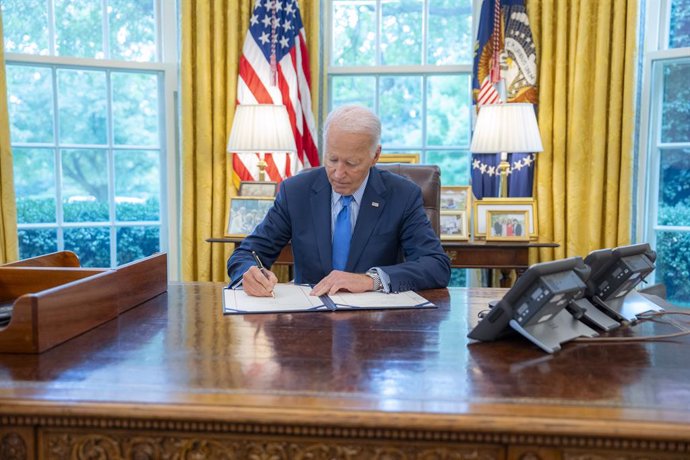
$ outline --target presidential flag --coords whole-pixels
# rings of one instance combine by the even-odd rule
[[[538,101],[536,81],[537,72],[536,51],[531,32],[524,0],[484,0],[482,3],[473,64],[473,98],[477,111],[481,105],[505,102],[527,102],[536,105]],[[500,177],[497,169],[498,161],[498,154],[473,154],[471,171],[473,193],[479,199],[486,196],[498,196]],[[510,197],[522,197],[531,196],[536,155],[530,152],[509,152],[508,193]]]
[[[267,180],[278,182],[304,168],[319,165],[315,124],[311,106],[309,61],[306,45],[306,36],[296,0],[256,0],[254,6],[239,65],[237,104],[284,104],[287,108],[297,148],[296,155],[278,152],[265,155]],[[242,180],[258,180],[258,170],[259,154],[233,153],[234,180],[236,188]]]

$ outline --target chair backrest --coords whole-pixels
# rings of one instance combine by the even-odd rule
[[[437,235],[440,235],[440,202],[441,188],[440,169],[437,165],[419,164],[395,163],[377,163],[376,167],[383,170],[389,171],[408,178],[415,183],[421,188],[424,208],[433,228]]]

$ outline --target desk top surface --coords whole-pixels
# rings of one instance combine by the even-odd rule
[[[511,426],[513,430],[576,431],[585,425],[599,424],[602,434],[631,435],[654,426],[657,435],[672,439],[690,439],[690,337],[659,342],[608,344],[567,343],[557,354],[547,355],[520,336],[491,343],[470,344],[466,336],[489,299],[499,298],[506,290],[480,288],[425,291],[421,294],[438,304],[438,309],[222,316],[221,307],[222,284],[212,283],[171,283],[167,292],[95,329],[39,355],[0,354],[0,413],[51,413],[101,410],[149,413],[229,420],[304,420],[312,423],[355,420],[378,424],[449,428],[468,424],[476,429],[484,424]],[[616,334],[659,334],[676,331],[667,325],[648,322]]]

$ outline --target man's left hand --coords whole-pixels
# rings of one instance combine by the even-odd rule
[[[374,282],[372,278],[364,274],[352,273],[337,270],[333,270],[314,287],[310,295],[318,296],[326,294],[331,295],[339,291],[346,291],[354,293],[373,291],[374,286]]]

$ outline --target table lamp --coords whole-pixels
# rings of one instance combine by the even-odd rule
[[[236,106],[235,114],[226,150],[229,153],[257,153],[261,156],[258,163],[259,171],[259,181],[265,181],[265,169],[267,165],[264,154],[271,152],[296,152],[296,146],[287,110],[284,105],[264,104],[242,104]]]
[[[500,197],[507,197],[507,178],[509,165],[507,158],[508,152],[532,153],[544,151],[533,105],[528,103],[500,103],[502,104],[481,105],[474,130],[470,149],[471,153],[500,153],[500,162],[498,167],[500,176]]]

